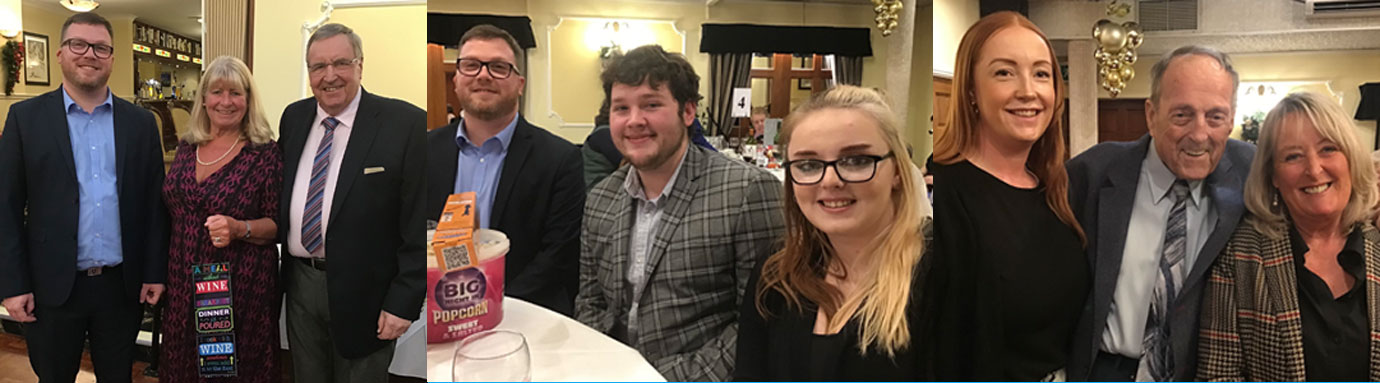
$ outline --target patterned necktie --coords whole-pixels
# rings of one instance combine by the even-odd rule
[[[1161,258],[1159,264],[1159,274],[1153,292],[1143,340],[1143,351],[1137,374],[1140,379],[1160,382],[1174,380],[1174,361],[1170,335],[1169,314],[1171,306],[1184,279],[1184,260],[1186,253],[1186,204],[1189,191],[1187,183],[1183,180],[1176,180],[1171,189],[1173,204],[1166,226]]]
[[[301,239],[303,247],[313,255],[318,256],[323,243],[322,232],[322,211],[327,172],[330,165],[333,140],[333,132],[340,122],[332,116],[321,121],[325,128],[325,132],[320,141],[314,158],[307,198],[304,209]]]

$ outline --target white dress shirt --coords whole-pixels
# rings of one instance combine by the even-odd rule
[[[290,206],[290,218],[287,242],[288,252],[294,256],[306,258],[316,257],[308,252],[303,244],[301,234],[305,204],[308,197],[311,172],[315,155],[326,129],[323,122],[330,115],[318,105],[316,114],[297,166]],[[338,115],[333,116],[341,123],[334,129],[329,167],[327,168],[322,205],[321,232],[323,243],[320,250],[321,258],[326,258],[325,236],[328,232],[332,203],[341,163],[347,147],[362,93],[362,86],[347,108]]]

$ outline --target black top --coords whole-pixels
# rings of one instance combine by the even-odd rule
[[[1308,381],[1369,381],[1370,336],[1365,286],[1364,241],[1362,230],[1358,227],[1351,232],[1344,247],[1337,256],[1340,266],[1356,280],[1352,288],[1341,296],[1334,299],[1328,285],[1319,277],[1305,267],[1305,254],[1310,250],[1296,230],[1290,227],[1290,241],[1294,257],[1301,317],[1306,377]]]
[[[911,286],[911,299],[906,310],[911,339],[909,348],[897,352],[894,359],[887,357],[885,353],[872,346],[864,357],[858,347],[860,324],[856,319],[850,321],[838,333],[830,335],[813,334],[818,308],[811,302],[802,302],[806,307],[800,310],[789,309],[783,295],[773,290],[768,292],[764,299],[771,316],[764,319],[758,311],[754,299],[761,272],[761,265],[754,271],[747,287],[740,311],[734,381],[915,381],[927,378],[917,345],[922,345],[919,303],[919,294],[927,262],[924,258],[917,268]]]
[[[948,165],[935,164],[934,177],[934,268],[926,290],[925,311],[935,314],[934,323],[926,332],[932,336],[934,372],[938,380],[1039,380],[1067,364],[1072,333],[1090,293],[1090,265],[1075,231],[1059,220],[1046,203],[1044,186],[1028,189],[1012,187],[966,161]]]

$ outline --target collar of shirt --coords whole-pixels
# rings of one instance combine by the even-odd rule
[[[467,146],[481,147],[497,139],[502,148],[502,151],[506,152],[512,140],[517,122],[520,118],[520,113],[516,113],[513,119],[498,134],[482,143],[475,145],[469,138],[465,128],[464,119],[461,119],[457,128],[456,141],[457,144],[462,150]]]
[[[318,102],[316,116],[313,127],[320,126],[327,117],[334,117],[340,123],[337,129],[342,128],[351,128],[356,118],[360,101],[362,97],[363,86],[361,86],[357,91],[355,96],[346,109],[342,111],[339,115],[332,116],[321,107]]]
[[[1337,256],[1338,263],[1345,272],[1356,278],[1357,286],[1363,286],[1366,279],[1364,259],[1365,249],[1365,243],[1363,231],[1360,226],[1354,226],[1349,234],[1343,247]],[[1305,254],[1311,250],[1291,222],[1288,229],[1292,253],[1295,259],[1297,271],[1303,271],[1305,267]]]
[[[60,86],[61,93],[63,97],[65,110],[69,113],[72,112],[72,108],[75,106],[84,113],[86,112],[76,105],[75,101],[67,92],[63,86]],[[106,99],[92,111],[93,113],[102,106],[109,108],[113,107],[113,97],[108,87],[107,86]]]
[[[657,198],[647,200],[641,180],[635,167],[630,167],[623,186],[624,190],[634,199],[650,203],[655,205],[672,190],[676,182],[679,173],[683,166],[690,150],[695,150],[694,145],[687,142],[685,152],[682,156],[673,173]]]
[[[1169,200],[1172,185],[1178,178],[1164,163],[1155,149],[1155,142],[1152,137],[1142,167],[1142,171],[1148,173],[1150,182],[1148,186],[1152,196],[1154,196],[1155,205],[1159,205],[1164,202]],[[1203,195],[1203,180],[1188,180],[1190,195],[1189,201],[1196,207],[1201,206]]]

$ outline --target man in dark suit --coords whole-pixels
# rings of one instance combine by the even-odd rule
[[[1068,369],[1069,380],[1119,381],[1138,380],[1193,380],[1195,371],[1200,306],[1207,272],[1243,216],[1242,190],[1255,148],[1250,144],[1228,138],[1233,122],[1238,77],[1226,55],[1210,48],[1187,46],[1169,53],[1152,69],[1152,94],[1146,103],[1149,134],[1136,141],[1097,144],[1068,163],[1071,205],[1088,238],[1087,252],[1094,269],[1093,295],[1075,332]]]
[[[77,13],[65,21],[57,54],[64,75],[61,88],[11,106],[0,143],[0,295],[10,316],[24,325],[31,366],[41,381],[74,381],[78,372],[84,341],[88,341],[97,379],[103,382],[129,382],[143,302],[157,303],[165,286],[169,229],[167,213],[161,199],[164,170],[158,128],[151,113],[112,95],[107,85],[115,52],[110,23],[95,13]]]
[[[501,231],[508,236],[511,246],[505,261],[505,294],[532,302],[569,316],[573,314],[573,304],[578,282],[579,233],[585,194],[580,150],[569,142],[525,121],[517,111],[525,79],[515,66],[519,46],[510,34],[488,24],[469,29],[461,38],[454,86],[465,116],[459,121],[428,133],[427,218],[437,220],[448,196],[455,192],[476,191],[479,227]]]
[[[360,85],[363,61],[362,40],[348,26],[326,23],[310,36],[306,60],[313,97],[291,104],[284,110],[279,127],[285,162],[280,214],[280,239],[284,239],[283,277],[287,299],[287,325],[296,382],[386,381],[396,339],[418,318],[422,305],[425,269],[423,204],[425,112],[407,103],[366,93]]]

